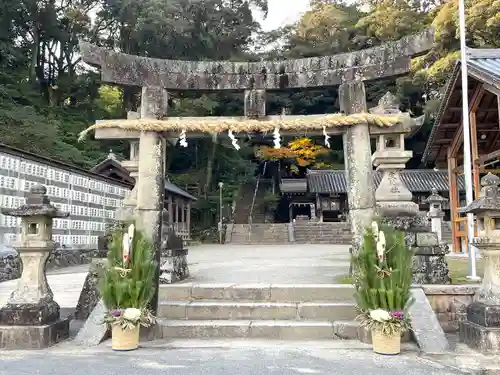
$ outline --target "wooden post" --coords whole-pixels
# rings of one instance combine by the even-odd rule
[[[170,193],[168,199],[168,203],[169,221],[169,225],[172,225],[173,223],[173,201],[172,196]]]
[[[191,202],[188,202],[187,204],[186,221],[187,229],[187,233],[189,240],[191,237],[190,238],[190,233],[191,215]]]
[[[183,232],[185,229],[185,203],[184,199],[182,199],[181,204],[181,220]]]
[[[480,103],[485,93],[484,85],[479,85],[476,89],[473,95],[472,100],[469,107],[469,117],[471,129],[471,147],[473,176],[474,194],[475,199],[478,199],[480,190],[480,185],[479,166],[476,161],[478,158],[477,126],[476,114]]]
[[[460,252],[461,246],[460,239],[458,236],[457,220],[458,220],[457,182],[457,176],[454,170],[457,165],[456,157],[451,157],[451,148],[448,148],[448,169],[449,197],[452,229],[452,247],[454,252]]]

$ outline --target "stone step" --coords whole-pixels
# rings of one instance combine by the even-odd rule
[[[157,320],[162,330],[163,338],[190,338],[194,339],[209,338],[252,338],[269,339],[292,340],[312,340],[335,339],[359,339],[361,330],[357,322],[352,322],[306,321],[298,321],[262,320],[258,321],[246,320],[220,320],[210,321],[200,320],[196,321],[190,320],[163,320]]]
[[[179,320],[290,320],[345,321],[354,320],[358,314],[356,307],[353,303],[314,302],[296,303],[252,302],[210,301],[164,301],[159,303],[158,314],[160,318]]]
[[[244,301],[260,302],[258,301],[282,302],[354,302],[354,286],[341,284],[237,284],[233,283],[209,284],[184,283],[182,284],[168,284],[160,285],[159,296],[159,301],[211,300]]]

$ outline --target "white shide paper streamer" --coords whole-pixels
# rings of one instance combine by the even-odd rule
[[[240,146],[238,145],[237,140],[234,135],[231,129],[230,131],[229,129],[228,134],[228,135],[232,142],[233,147],[237,150],[240,150]]]
[[[323,127],[324,142],[326,147],[329,148],[330,148],[330,144],[329,140],[331,137],[327,134],[326,129],[326,127]]]
[[[281,144],[281,139],[280,135],[279,128],[275,128],[273,133],[274,137],[273,141],[274,143],[274,147],[275,149],[279,149],[281,147],[280,142]]]
[[[182,147],[188,147],[188,145],[186,136],[186,132],[185,130],[181,130],[183,131],[181,132],[179,142]]]

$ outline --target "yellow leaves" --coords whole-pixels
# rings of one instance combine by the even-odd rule
[[[329,153],[329,149],[319,145],[315,145],[311,139],[306,137],[298,138],[288,142],[287,146],[276,149],[267,146],[261,147],[256,150],[256,156],[263,160],[274,160],[293,159],[298,166],[304,167],[321,164],[316,162],[316,158],[320,155],[323,155]]]

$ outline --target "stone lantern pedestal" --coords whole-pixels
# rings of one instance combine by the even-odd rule
[[[22,233],[20,241],[14,245],[20,256],[23,266],[23,270],[16,289],[12,293],[6,305],[0,309],[0,348],[9,349],[39,349],[47,347],[69,337],[69,320],[60,318],[60,307],[53,298],[53,294],[47,281],[46,272],[46,262],[50,254],[55,249],[55,244],[52,240],[52,218],[67,217],[69,213],[63,213],[51,204],[46,194],[46,188],[40,185],[35,185],[28,195],[26,204],[16,209],[2,209],[2,214],[21,218]]]
[[[499,189],[500,178],[490,173],[481,179],[482,187],[479,198],[463,210],[464,213],[473,213],[477,216],[478,236],[472,239],[473,245],[477,247],[484,258],[485,270],[482,284],[474,296],[475,301],[467,307],[467,319],[459,323],[461,341],[465,343],[471,348],[488,353],[500,354],[500,193]]]

